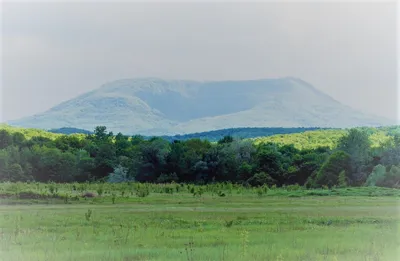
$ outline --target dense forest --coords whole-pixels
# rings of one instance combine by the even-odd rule
[[[204,139],[195,138],[184,140],[168,140],[161,137],[145,138],[140,135],[129,137],[119,133],[115,135],[102,126],[97,127],[92,134],[75,134],[69,135],[57,134],[31,129],[14,128],[7,126],[0,126],[0,177],[1,181],[78,182],[94,181],[105,182],[115,182],[130,181],[160,183],[172,182],[204,184],[214,182],[231,182],[254,186],[265,185],[278,187],[293,184],[297,184],[311,188],[325,186],[373,186],[400,187],[400,127],[372,128],[358,128],[346,130],[318,130],[253,139],[240,139],[227,135],[215,142]]]

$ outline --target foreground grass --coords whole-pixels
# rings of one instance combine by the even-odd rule
[[[148,197],[140,198],[127,193],[116,198],[115,194],[66,202],[62,199],[24,200],[14,198],[2,199],[0,207],[0,260],[57,260],[214,260],[397,260],[400,255],[400,236],[399,198],[396,190],[355,188],[336,190],[304,191],[269,190],[265,195],[250,191],[227,193],[223,197],[206,192],[200,196],[195,197],[186,191],[172,194],[152,192]],[[4,184],[2,190],[7,190]]]

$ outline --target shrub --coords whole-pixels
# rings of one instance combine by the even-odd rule
[[[302,187],[298,184],[293,184],[295,185],[290,185],[286,186],[286,190],[289,191],[297,191],[302,189]]]
[[[253,186],[262,186],[265,184],[269,185],[267,186],[272,186],[276,181],[268,174],[264,172],[259,172],[249,179],[246,182]]]
[[[91,219],[92,211],[93,210],[89,209],[88,210],[85,214],[85,219],[88,221],[92,220]]]
[[[181,190],[181,186],[179,184],[175,184],[175,189],[177,193]],[[182,185],[183,185],[183,184],[182,183]]]
[[[224,225],[225,223],[225,227],[229,228],[233,226],[233,224],[234,220],[225,220]]]
[[[63,198],[64,202],[64,204],[68,204],[69,202],[70,196],[69,195],[65,195]]]
[[[258,197],[262,197],[264,193],[264,190],[260,187],[258,188],[257,188],[256,192],[258,196]]]
[[[141,185],[143,186],[139,186],[136,190],[135,193],[137,196],[142,198],[148,196],[150,194],[150,190],[149,189],[146,185]]]
[[[173,194],[174,192],[174,188],[173,187],[165,186],[164,188],[164,192],[167,194]]]
[[[48,187],[49,191],[51,194],[55,194],[58,190],[54,183],[50,183]]]
[[[114,193],[113,192],[112,196],[111,200],[112,198],[112,204],[115,204],[116,198],[116,194]]]
[[[202,188],[201,186],[197,189],[193,188],[192,192],[193,196],[196,196],[201,197],[204,192],[203,186]],[[218,193],[220,197],[221,196],[223,195],[219,194],[221,193]],[[224,194],[223,196],[224,196],[226,195],[224,193],[221,194]]]
[[[104,191],[103,186],[101,185],[97,188],[96,192],[97,192],[99,196],[103,196],[102,195]]]

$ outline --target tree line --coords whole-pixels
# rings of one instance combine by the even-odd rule
[[[278,134],[302,133],[308,131],[323,130],[326,128],[310,127],[309,128],[303,127],[294,128],[272,127],[248,127],[244,128],[229,128],[217,130],[195,133],[185,134],[181,134],[170,136],[167,135],[161,136],[162,138],[172,142],[176,140],[184,141],[190,139],[196,139],[196,138],[208,140],[212,142],[216,142],[226,136],[230,136],[234,138],[253,138],[270,136]],[[49,132],[59,134],[93,134],[93,132],[81,129],[68,127],[62,128],[49,130]],[[148,136],[142,136],[147,139],[153,138]]]
[[[296,184],[313,188],[324,186],[376,186],[399,187],[400,177],[400,136],[396,133],[389,134],[390,137],[378,146],[371,146],[370,132],[362,129],[351,129],[337,141],[336,146],[320,146],[313,148],[298,149],[292,144],[281,144],[270,142],[257,142],[247,139],[238,139],[231,136],[226,136],[215,142],[197,138],[171,141],[158,137],[148,139],[138,135],[129,137],[119,133],[115,135],[103,126],[98,126],[93,134],[81,135],[58,135],[53,139],[41,136],[26,137],[22,132],[12,132],[6,129],[0,129],[0,181],[77,182],[95,181],[106,182],[121,182],[130,180],[139,182],[162,183],[172,182],[204,184],[214,182],[231,182],[254,186],[264,185],[273,186],[282,186]]]

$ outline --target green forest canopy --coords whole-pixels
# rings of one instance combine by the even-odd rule
[[[305,185],[309,187],[330,186],[356,186],[363,185],[386,186],[398,186],[400,174],[400,126],[376,128],[337,129],[304,131],[300,129],[301,133],[283,134],[245,139],[238,139],[229,135],[212,142],[206,139],[190,138],[183,140],[172,140],[161,137],[124,136],[120,133],[115,135],[104,127],[97,127],[92,134],[58,134],[40,130],[11,127],[7,125],[0,125],[0,179],[4,181],[26,181],[31,180],[44,182],[101,181],[117,182],[130,180],[159,183],[170,182],[206,183],[213,182],[235,182],[254,186],[265,185],[283,186],[293,184]],[[246,128],[241,128],[240,132],[250,137],[252,131],[261,132],[248,127],[249,133],[245,133]],[[225,131],[210,133],[211,140]]]

